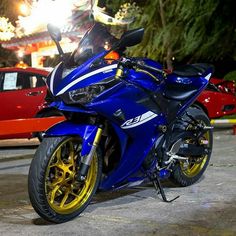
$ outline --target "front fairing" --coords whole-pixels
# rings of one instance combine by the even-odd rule
[[[110,52],[110,48],[118,41],[108,30],[105,26],[99,23],[95,23],[85,34],[80,41],[77,48],[73,51],[69,57],[63,56],[63,61],[57,65],[48,78],[47,83],[50,90],[53,96],[58,96],[64,93],[87,86],[92,83],[95,83],[99,81],[98,77],[93,77],[93,80],[89,81],[87,79],[86,74],[89,74],[91,77],[97,73],[100,73],[99,68],[106,67],[107,63],[103,60],[104,56]],[[111,70],[117,67],[113,65],[107,68],[107,69]],[[106,68],[100,71],[106,73]]]
[[[89,84],[89,82],[88,81],[84,82],[82,78],[80,81],[75,80],[83,76],[89,72],[93,71],[102,66],[93,66],[93,63],[98,59],[106,55],[107,51],[104,51],[96,55],[81,65],[77,67],[67,67],[65,63],[64,62],[60,62],[54,69],[48,77],[47,80],[47,84],[53,96],[57,96],[69,91],[85,86]],[[81,83],[77,83],[79,82],[83,82]],[[116,67],[118,66],[113,66]]]
[[[68,59],[58,64],[48,78],[47,83],[51,92],[54,97],[59,97],[67,104],[79,104],[83,106],[86,106],[104,92],[108,90],[119,82],[114,80],[117,67],[117,63],[115,60],[111,61],[104,59],[104,58],[110,51],[113,45],[117,43],[117,39],[112,36],[101,24],[95,24],[85,35],[81,40],[78,47],[71,55]],[[155,79],[156,75],[150,75],[141,71],[131,70],[124,74],[127,81],[152,91],[156,91],[157,85]],[[149,59],[143,59],[146,64],[159,68],[161,68],[161,65]]]

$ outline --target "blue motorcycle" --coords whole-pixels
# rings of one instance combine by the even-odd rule
[[[62,35],[58,29],[50,25],[48,27],[49,33],[56,44],[62,59],[49,76],[47,81],[48,87],[54,99],[52,106],[64,114],[66,120],[53,126],[46,131],[43,141],[39,146],[32,161],[29,172],[28,184],[30,201],[36,212],[43,218],[51,222],[60,223],[70,220],[78,215],[87,207],[95,193],[98,189],[102,191],[113,190],[139,185],[147,181],[151,181],[163,200],[168,202],[160,180],[167,178],[180,186],[187,186],[196,182],[203,174],[209,162],[213,145],[212,128],[207,115],[198,107],[194,103],[199,94],[205,89],[213,71],[212,66],[205,64],[194,64],[181,67],[170,73],[166,73],[160,64],[150,59],[126,57],[124,53],[126,48],[140,43],[145,30],[141,28],[125,32],[119,40],[111,35],[104,25],[97,23],[84,35],[77,48],[69,57],[65,55],[59,43]]]

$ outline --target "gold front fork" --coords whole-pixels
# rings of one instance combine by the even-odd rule
[[[115,79],[121,79],[123,77],[124,73],[124,69],[122,65],[118,65],[117,71],[116,72]]]
[[[80,170],[79,171],[78,180],[82,181],[85,180],[86,177],[90,166],[93,158],[95,154],[96,150],[97,147],[101,139],[102,134],[103,130],[102,128],[98,128],[97,132],[94,139],[91,149],[88,155],[87,156],[83,156],[81,162]]]
[[[102,134],[103,130],[100,128],[98,128],[95,138],[93,144],[93,146],[97,146],[99,144]]]

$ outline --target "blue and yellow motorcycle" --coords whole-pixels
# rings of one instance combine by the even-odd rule
[[[150,59],[125,57],[124,50],[141,42],[144,32],[142,28],[125,32],[119,40],[111,35],[104,25],[97,23],[84,35],[77,48],[69,57],[65,55],[59,43],[61,35],[58,29],[50,25],[48,27],[49,33],[56,44],[62,59],[49,76],[47,82],[48,87],[54,99],[52,106],[64,114],[66,120],[53,126],[46,131],[42,142],[39,146],[31,163],[28,181],[29,195],[32,205],[37,213],[43,218],[51,222],[60,223],[70,220],[78,215],[87,207],[95,193],[99,189],[105,191],[138,185],[147,181],[151,181],[164,200],[168,202],[160,180],[166,178],[181,186],[188,186],[199,180],[208,165],[212,150],[212,129],[208,117],[200,108],[193,105],[197,97],[206,87],[213,71],[212,66],[205,64],[197,64],[187,65],[168,73],[163,70],[162,65]]]

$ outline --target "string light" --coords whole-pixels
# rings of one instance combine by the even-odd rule
[[[63,0],[40,0],[36,1],[33,1],[30,11],[30,15],[23,17],[24,16],[19,16],[18,25],[24,30],[24,34],[31,34],[38,31],[45,30],[48,23],[50,23],[60,28],[68,24],[68,18],[72,15],[72,11],[74,7],[74,4],[75,0],[71,0],[67,1]],[[24,12],[26,7],[27,9],[27,4],[22,4],[21,6]]]
[[[20,3],[19,9],[22,15],[23,14],[25,16],[29,14],[30,12],[29,6],[24,3],[22,3],[21,5]]]

